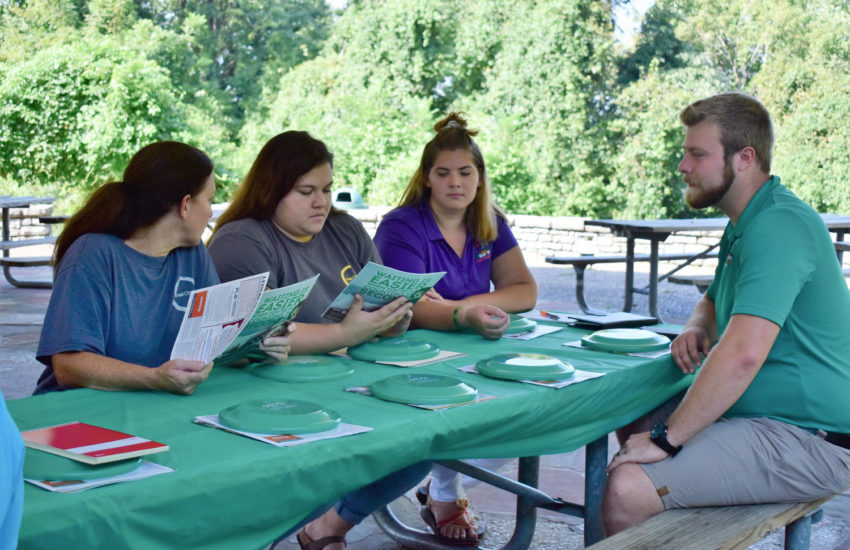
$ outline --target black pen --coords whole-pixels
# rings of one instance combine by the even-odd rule
[[[555,320],[560,320],[560,316],[554,314],[544,310],[540,310],[541,315],[548,318]]]

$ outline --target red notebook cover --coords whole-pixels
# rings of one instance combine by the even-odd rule
[[[75,421],[69,423],[25,431],[21,434],[27,447],[44,451],[89,464],[100,464],[169,450],[168,445],[133,435],[85,423]]]

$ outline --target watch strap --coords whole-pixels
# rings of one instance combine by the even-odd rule
[[[667,433],[668,429],[666,425],[662,423],[659,423],[654,426],[651,433],[650,440],[656,445],[664,451],[671,457],[672,457],[679,453],[682,449],[681,445],[675,447],[667,440]]]

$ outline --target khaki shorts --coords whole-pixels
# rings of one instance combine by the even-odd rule
[[[804,429],[776,420],[765,418],[721,418],[689,441],[676,456],[656,463],[640,465],[657,489],[666,509],[690,507],[805,501],[840,493],[850,486],[850,451],[825,441],[820,437]]]

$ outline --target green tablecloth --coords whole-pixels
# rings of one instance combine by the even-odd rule
[[[638,417],[690,384],[668,357],[652,360],[564,347],[561,343],[577,339],[584,331],[568,328],[530,341],[507,339],[489,342],[476,335],[415,331],[415,335],[467,356],[415,369],[419,372],[452,374],[476,386],[480,393],[499,396],[489,401],[432,412],[345,391],[345,387],[363,385],[410,370],[350,360],[356,372],[346,378],[327,382],[303,384],[275,382],[236,369],[216,368],[191,397],[141,392],[109,392],[81,389],[6,402],[21,431],[77,419],[167,443],[172,450],[150,458],[177,470],[170,474],[68,494],[51,493],[27,484],[19,548],[201,548],[208,549],[261,548],[318,506],[407,465],[429,459],[530,456],[573,451]],[[223,408],[246,400],[272,397],[311,400],[341,413],[344,422],[374,427],[369,433],[281,448],[191,422],[194,416],[217,413]],[[455,370],[485,357],[512,351],[535,351],[568,360],[577,368],[605,372],[605,376],[560,389],[492,379]]]

